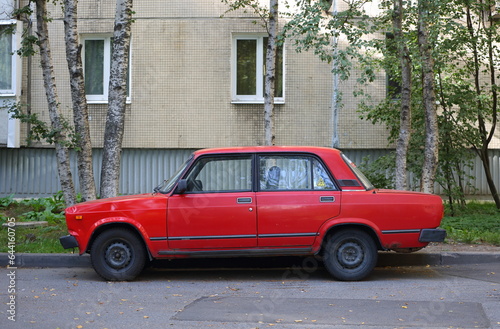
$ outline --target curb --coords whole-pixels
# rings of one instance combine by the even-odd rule
[[[473,264],[488,263],[500,263],[500,253],[492,252],[475,252],[453,253],[446,252],[442,253],[430,253],[420,252],[409,254],[401,254],[390,252],[379,252],[379,257],[377,267],[396,266],[414,266],[437,265]],[[87,253],[81,256],[77,254],[47,254],[25,253],[17,253],[15,259],[17,268],[50,268],[73,267],[91,267],[90,257]],[[0,253],[0,267],[7,267],[9,264],[9,253]]]

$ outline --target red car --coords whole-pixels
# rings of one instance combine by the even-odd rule
[[[327,269],[336,280],[361,280],[370,274],[376,264],[378,250],[414,251],[424,247],[431,241],[444,241],[446,232],[439,227],[443,214],[443,205],[440,196],[414,192],[375,189],[367,179],[343,153],[336,149],[313,147],[279,147],[273,146],[208,149],[196,151],[171,178],[165,181],[151,193],[132,196],[124,196],[81,203],[65,209],[66,219],[70,235],[61,237],[60,241],[65,248],[79,248],[80,254],[89,252],[94,270],[106,280],[131,280],[140,274],[148,260],[197,257],[274,256],[291,255],[320,255]]]

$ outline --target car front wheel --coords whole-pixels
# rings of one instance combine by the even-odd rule
[[[132,280],[142,272],[146,262],[146,250],[143,243],[138,236],[129,230],[121,228],[113,228],[105,231],[98,235],[91,247],[90,253],[92,266],[97,273],[106,280],[111,281],[127,281]]]
[[[377,247],[372,237],[363,231],[352,229],[340,231],[332,235],[326,243],[323,258],[325,266],[329,272],[335,279],[343,281],[349,281],[362,280],[370,274],[375,266],[377,261]]]

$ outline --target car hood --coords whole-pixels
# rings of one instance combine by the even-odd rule
[[[73,205],[65,210],[66,214],[86,212],[104,212],[120,210],[127,210],[131,204],[136,209],[140,207],[146,208],[153,203],[157,203],[158,198],[165,199],[165,195],[147,193],[143,194],[126,196],[121,196],[110,198],[88,201]]]

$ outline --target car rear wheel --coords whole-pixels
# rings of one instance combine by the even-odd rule
[[[375,266],[377,261],[377,247],[372,237],[368,234],[360,230],[350,229],[340,231],[332,235],[326,244],[324,252],[323,259],[325,266],[331,275],[337,280],[348,281],[362,280],[370,274]]]
[[[132,280],[141,273],[146,263],[146,250],[143,243],[138,236],[129,230],[121,228],[113,228],[105,231],[98,235],[91,247],[90,253],[92,266],[99,275],[106,280],[111,281],[127,281]]]

